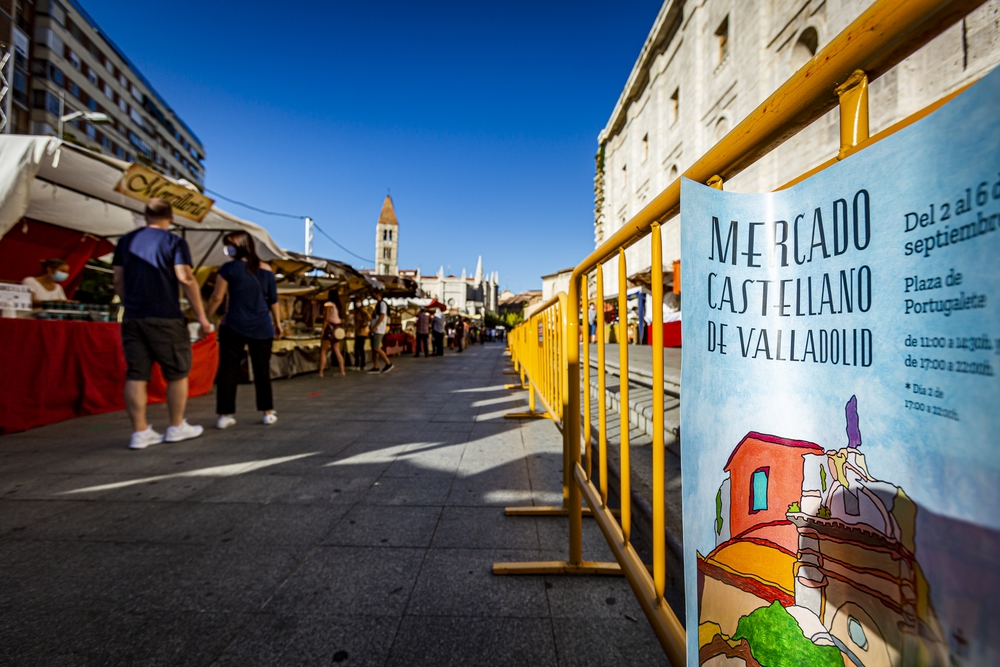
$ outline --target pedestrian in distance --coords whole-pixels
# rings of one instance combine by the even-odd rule
[[[323,379],[327,358],[327,350],[332,348],[333,354],[337,361],[340,376],[345,376],[345,363],[341,351],[341,342],[347,334],[344,329],[342,316],[343,310],[338,291],[330,289],[327,300],[324,304],[324,323],[321,344],[318,376]]]
[[[390,372],[395,366],[389,361],[388,357],[382,348],[382,342],[388,326],[388,306],[383,299],[381,293],[378,293],[378,298],[373,316],[373,320],[371,326],[371,342],[373,367],[368,372],[369,374]],[[383,360],[385,364],[384,368],[379,369],[379,357]]]
[[[445,320],[444,316],[439,308],[435,312],[432,325],[433,345],[433,352],[434,356],[444,356]]]
[[[371,317],[363,305],[362,299],[355,296],[353,306],[355,335],[354,342],[354,369],[358,371],[365,371],[365,343],[368,339],[370,335],[370,325]]]
[[[429,356],[428,345],[430,319],[425,309],[420,309],[416,318],[416,351],[414,356],[418,359],[422,348],[425,358]]]
[[[266,425],[274,424],[278,420],[274,409],[270,372],[272,341],[282,337],[282,331],[275,276],[271,267],[260,260],[256,252],[254,239],[247,233],[241,231],[228,234],[224,239],[224,253],[232,259],[220,267],[213,292],[207,304],[207,314],[212,317],[225,300],[227,308],[218,328],[219,354],[219,368],[217,373],[216,428],[225,429],[235,425],[236,397],[241,363],[245,349],[249,351],[255,389],[257,409],[263,413],[262,422]]]
[[[459,318],[455,326],[455,345],[456,351],[460,353],[464,350],[465,346],[466,328],[464,318]]]
[[[159,197],[147,201],[144,214],[146,226],[128,233],[119,240],[113,256],[113,279],[115,291],[125,308],[121,327],[122,343],[127,366],[125,389],[125,405],[133,427],[130,449],[142,449],[165,441],[176,442],[201,436],[203,427],[189,424],[184,417],[189,387],[188,378],[192,364],[191,342],[186,319],[180,307],[179,292],[182,287],[199,325],[199,336],[204,337],[213,329],[203,309],[198,283],[193,275],[190,249],[185,240],[168,230],[174,218],[171,205]],[[155,431],[146,418],[147,388],[154,362],[158,363],[167,382],[167,400],[169,423],[165,436]]]
[[[593,302],[589,304],[588,311],[588,319],[590,343],[597,343],[597,319],[596,306]]]

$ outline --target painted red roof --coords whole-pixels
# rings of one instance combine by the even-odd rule
[[[812,442],[782,438],[777,436],[755,432],[749,432],[734,449],[726,463],[723,470],[728,471],[733,460],[739,450],[747,440],[752,439],[773,444],[791,447],[807,449],[820,452],[825,451],[822,447]]]

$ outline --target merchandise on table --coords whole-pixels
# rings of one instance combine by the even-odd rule
[[[47,301],[41,303],[41,310],[34,312],[34,318],[41,320],[59,320],[105,322],[111,321],[111,307],[107,305],[75,303],[62,301]]]

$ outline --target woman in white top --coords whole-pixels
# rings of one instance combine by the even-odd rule
[[[38,276],[25,278],[21,283],[31,289],[33,302],[36,306],[45,301],[67,301],[67,297],[60,283],[68,279],[70,267],[63,259],[54,258],[40,261],[44,270],[42,274]]]
[[[327,350],[331,348],[339,366],[339,375],[345,376],[345,363],[340,349],[342,340],[345,336],[342,317],[343,310],[337,289],[328,292],[328,300],[323,304],[325,315],[321,344],[318,377],[323,378],[327,359]]]

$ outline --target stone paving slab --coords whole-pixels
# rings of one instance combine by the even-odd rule
[[[503,412],[526,409],[527,392],[504,390],[506,362],[501,345],[485,345],[439,359],[398,359],[396,370],[387,375],[309,376],[274,383],[279,423],[269,428],[259,423],[250,386],[240,386],[236,427],[221,432],[210,429],[200,439],[128,452],[128,429],[124,413],[91,416],[0,438],[0,664],[21,665],[598,665],[667,664],[624,578],[492,575],[492,562],[565,558],[568,523],[561,517],[505,517],[502,508],[510,504],[555,504],[561,500],[561,436],[549,420],[506,420]],[[584,521],[584,556],[591,560],[610,560],[610,553],[594,521]],[[192,399],[188,419],[210,427],[214,421],[214,397]],[[151,407],[153,426],[165,427],[165,406]]]

